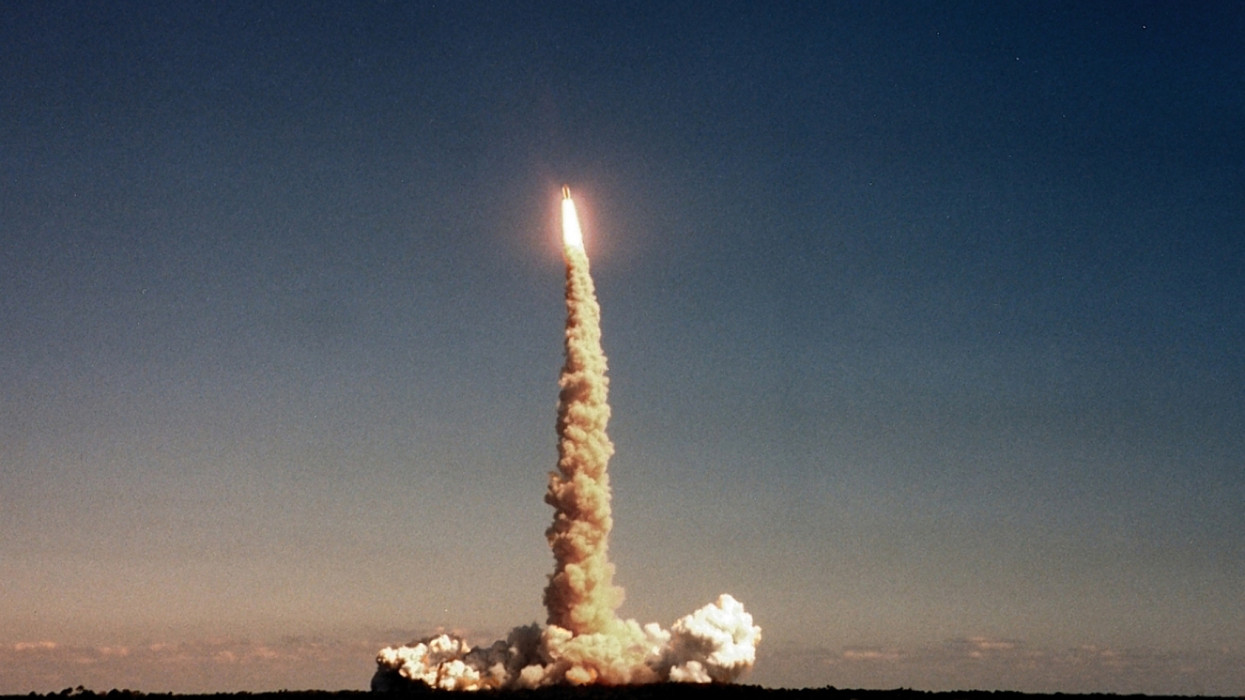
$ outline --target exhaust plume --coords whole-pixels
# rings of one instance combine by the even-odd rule
[[[605,429],[609,419],[607,364],[600,340],[600,312],[574,204],[566,187],[562,201],[564,256],[566,264],[566,299],[565,362],[561,372],[557,419],[558,451],[558,471],[551,473],[545,501],[555,509],[554,519],[546,534],[557,564],[544,595],[549,624],[559,626],[576,635],[610,632],[619,623],[614,612],[623,600],[623,591],[612,584],[613,566],[608,559],[608,537],[612,528],[611,499],[607,466],[614,449]]]
[[[557,471],[551,471],[545,501],[555,509],[553,522],[545,532],[556,562],[543,596],[547,612],[547,626],[530,625],[513,628],[506,639],[475,649],[462,639],[443,634],[380,650],[372,690],[385,691],[420,683],[439,689],[533,688],[553,684],[636,684],[664,681],[730,683],[753,666],[761,631],[740,603],[728,594],[675,622],[668,632],[655,623],[643,624],[616,616],[625,592],[613,584],[614,565],[608,559],[608,538],[612,528],[611,497],[607,466],[614,449],[606,431],[609,418],[607,364],[601,344],[600,313],[576,210],[568,188],[564,186],[562,204],[567,316],[557,417],[558,455]]]

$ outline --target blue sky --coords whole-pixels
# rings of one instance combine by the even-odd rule
[[[0,579],[0,693],[85,686],[200,691],[367,687],[376,649],[446,627],[485,643],[512,626],[544,619],[539,597],[553,562],[543,539],[564,308],[556,204],[564,182],[576,193],[600,301],[611,379],[616,582],[628,591],[622,615],[667,624],[727,591],[744,602],[765,632],[751,681],[765,685],[1232,694],[1245,693],[1245,359],[1245,130],[1245,13],[1237,3],[811,3],[337,4],[14,2],[0,7],[0,359]]]

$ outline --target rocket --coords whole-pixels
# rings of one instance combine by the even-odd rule
[[[563,199],[570,199],[570,195],[569,186],[565,185],[562,188],[562,193]]]

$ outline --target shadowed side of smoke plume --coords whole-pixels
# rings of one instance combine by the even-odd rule
[[[558,470],[551,473],[545,500],[556,512],[546,534],[556,562],[544,595],[549,625],[516,627],[505,639],[474,649],[462,639],[443,634],[379,651],[372,688],[390,691],[415,684],[456,691],[492,688],[532,688],[554,684],[638,684],[662,681],[731,682],[753,665],[761,631],[740,603],[728,595],[675,622],[668,632],[655,623],[643,625],[616,616],[624,591],[612,583],[614,568],[608,557],[608,538],[612,528],[611,497],[607,466],[614,449],[606,431],[609,418],[607,364],[601,344],[600,313],[574,206],[568,194],[563,200],[564,256],[567,265],[565,359],[561,375],[557,420]]]

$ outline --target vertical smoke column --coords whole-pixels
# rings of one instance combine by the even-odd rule
[[[575,207],[568,188],[564,187],[562,204],[563,250],[566,267],[566,302],[565,361],[559,381],[560,390],[557,417],[558,471],[551,473],[545,501],[555,509],[554,521],[545,533],[555,556],[555,568],[544,594],[549,624],[563,628],[575,635],[609,633],[621,624],[615,613],[623,598],[623,591],[612,583],[614,568],[608,559],[608,537],[612,527],[609,480],[606,468],[614,448],[605,430],[609,419],[607,365],[601,345],[600,313]]]
[[[565,362],[561,373],[557,421],[559,468],[551,474],[545,499],[556,511],[546,535],[555,557],[555,569],[544,592],[549,624],[543,628],[533,625],[513,628],[507,638],[486,647],[473,647],[462,639],[442,634],[379,650],[372,688],[379,691],[411,690],[427,686],[447,690],[534,688],[555,684],[638,684],[662,681],[731,683],[752,666],[762,631],[738,601],[728,594],[675,622],[668,632],[656,624],[618,619],[616,612],[623,599],[623,591],[612,583],[614,568],[607,556],[612,521],[607,464],[614,451],[605,429],[610,415],[606,359],[601,347],[600,314],[576,211],[567,188],[563,188],[563,249],[566,266],[566,301]]]

